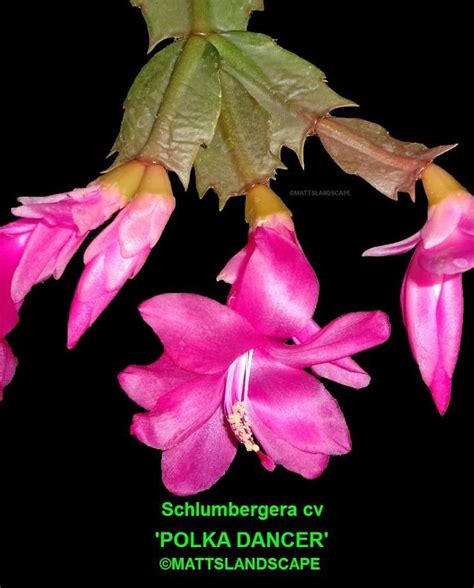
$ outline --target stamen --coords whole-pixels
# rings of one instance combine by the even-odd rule
[[[242,399],[245,404],[248,400],[248,392],[249,386],[250,374],[252,363],[254,350],[252,350],[247,353],[245,358],[244,375],[243,388]]]
[[[260,449],[259,445],[254,440],[249,416],[246,408],[243,402],[236,402],[232,408],[232,413],[227,418],[233,432],[238,441],[244,445],[247,451],[259,453]]]
[[[228,369],[226,379],[225,390],[224,409],[231,429],[236,439],[250,452],[255,452],[259,458],[262,464],[267,470],[271,471],[275,468],[275,464],[271,458],[261,451],[260,447],[256,442],[254,438],[249,413],[247,407],[249,402],[248,397],[250,374],[253,356],[253,349],[236,359]]]

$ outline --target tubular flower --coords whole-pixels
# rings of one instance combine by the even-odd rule
[[[160,165],[154,165],[146,169],[138,191],[128,205],[123,209],[109,226],[93,241],[86,251],[84,258],[86,266],[78,285],[70,311],[68,346],[73,347],[82,335],[86,331],[113,299],[128,279],[135,277],[144,265],[152,249],[158,241],[175,207],[175,203],[167,173]]]
[[[349,431],[338,404],[316,378],[303,370],[315,365],[332,363],[384,342],[389,335],[390,328],[386,315],[380,311],[349,314],[306,336],[300,345],[287,344],[288,340],[298,335],[311,321],[318,293],[316,277],[294,240],[284,236],[281,242],[271,233],[269,238],[275,237],[274,246],[288,247],[300,260],[281,258],[281,274],[277,276],[278,267],[265,266],[269,273],[260,275],[259,286],[251,290],[244,288],[225,306],[207,298],[189,294],[167,294],[149,300],[140,307],[141,314],[163,342],[165,353],[151,366],[131,366],[120,375],[120,383],[130,397],[149,412],[135,416],[132,431],[144,444],[164,451],[162,462],[163,481],[168,489],[178,495],[194,494],[212,486],[228,469],[239,445],[256,454],[265,468],[272,471],[277,463],[309,479],[317,478],[326,467],[330,456],[347,453],[351,447]],[[280,297],[294,278],[292,263],[297,264],[298,288],[289,307],[276,300],[272,302],[267,284],[271,284]],[[241,279],[243,271],[248,271],[252,260],[244,262],[245,270],[234,260],[224,271],[227,280],[235,269],[235,283]],[[267,244],[267,234],[262,232],[263,243]],[[252,296],[251,303],[243,297]]]
[[[401,242],[372,249],[365,252],[364,256],[381,256],[402,254],[416,248],[402,284],[401,299],[402,312],[412,351],[424,381],[429,388],[438,411],[443,415],[448,408],[451,396],[452,380],[458,357],[461,342],[463,319],[463,297],[462,274],[474,267],[474,198],[448,174],[435,165],[430,165],[423,173],[422,178],[429,201],[428,220],[421,231]]]
[[[0,381],[2,388],[10,381],[14,367],[12,352],[5,341],[5,337],[17,324],[19,317],[18,313],[25,297],[35,285],[52,277],[60,278],[69,262],[90,232],[103,224],[127,204],[138,191],[140,196],[128,206],[130,210],[125,218],[119,215],[121,221],[118,232],[125,251],[135,256],[131,275],[139,269],[144,250],[153,243],[160,230],[157,210],[160,205],[150,206],[147,202],[149,188],[158,167],[160,175],[165,173],[160,166],[149,166],[135,161],[123,165],[106,174],[83,189],[77,189],[67,193],[41,198],[20,198],[21,205],[12,211],[20,219],[0,228],[0,253],[3,261],[0,270],[0,342],[2,349],[0,356]],[[143,209],[147,210],[150,226],[147,245],[147,234],[140,226],[140,214]],[[116,275],[115,292],[122,286],[123,268],[115,264]],[[104,296],[97,303],[101,311],[108,302]],[[112,270],[107,268],[107,284],[113,283]],[[109,248],[108,261],[115,262]],[[96,272],[95,279],[102,279]],[[111,235],[108,228],[105,235]]]
[[[260,185],[248,192],[246,202],[246,215],[250,228],[248,244],[229,261],[217,278],[232,285],[227,304],[242,314],[257,328],[263,329],[268,336],[292,338],[295,344],[304,343],[321,329],[311,318],[314,313],[319,293],[319,282],[298,241],[290,212],[276,194],[265,186]],[[370,383],[370,377],[352,358],[348,357],[333,362],[311,366],[315,375],[358,389],[365,387]],[[252,304],[255,299],[259,299],[259,305]]]
[[[16,325],[19,319],[19,310],[25,297],[35,285],[52,277],[60,278],[69,262],[91,230],[101,225],[127,201],[117,187],[118,172],[111,176],[94,182],[84,189],[78,189],[68,193],[42,198],[20,198],[21,206],[12,210],[20,219],[0,228],[0,252],[2,259],[0,271],[0,341],[3,349],[0,355],[0,390],[11,381],[16,363],[12,359],[13,355],[4,338]]]

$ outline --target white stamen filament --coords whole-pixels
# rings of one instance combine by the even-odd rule
[[[225,410],[227,418],[233,433],[238,441],[244,445],[247,451],[260,452],[260,448],[254,439],[248,409],[248,397],[249,383],[253,354],[253,349],[235,360],[229,368],[227,374],[225,388]]]

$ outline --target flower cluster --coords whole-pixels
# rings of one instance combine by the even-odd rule
[[[356,388],[366,386],[371,378],[350,356],[387,341],[390,331],[388,317],[382,312],[361,312],[345,315],[320,328],[313,320],[319,291],[318,281],[298,242],[290,216],[268,188],[260,186],[246,196],[253,206],[249,244],[229,262],[219,277],[232,284],[227,305],[193,294],[165,294],[147,301],[140,308],[142,316],[160,338],[166,350],[158,361],[149,366],[131,366],[120,375],[120,383],[129,396],[148,411],[135,416],[132,431],[144,444],[163,451],[162,470],[164,485],[177,495],[193,494],[209,488],[226,472],[240,445],[257,455],[265,469],[272,470],[278,464],[309,479],[317,478],[326,467],[330,456],[347,453],[351,448],[350,434],[340,407],[316,376],[334,380]]]
[[[386,342],[391,332],[387,315],[379,310],[346,314],[321,327],[314,320],[320,284],[299,243],[289,210],[267,185],[256,185],[248,190],[246,215],[250,227],[247,245],[229,261],[217,278],[231,287],[225,304],[194,294],[164,294],[141,304],[140,313],[163,343],[164,354],[150,366],[130,366],[118,376],[123,389],[144,411],[135,416],[131,432],[144,444],[163,451],[162,470],[164,485],[176,495],[189,495],[208,489],[227,471],[240,446],[258,457],[263,467],[271,472],[278,464],[310,480],[322,475],[331,457],[351,451],[350,435],[342,410],[320,380],[329,380],[358,389],[369,385],[370,377],[351,356]],[[72,349],[129,279],[135,277],[160,238],[175,206],[167,171],[160,165],[131,161],[106,174],[83,189],[44,198],[20,198],[20,206],[12,210],[18,220],[0,228],[0,399],[14,375],[17,362],[6,338],[18,323],[22,302],[35,285],[52,277],[59,278],[90,232],[111,221],[89,245],[84,254],[85,267],[72,301],[68,329],[68,346]],[[415,249],[403,283],[401,297],[403,316],[413,354],[440,413],[444,414],[450,401],[452,379],[460,348],[463,318],[462,274],[474,267],[474,198],[444,171],[432,164],[423,171],[422,178],[429,201],[428,219],[421,231],[401,242],[368,250],[366,256],[396,255]]]
[[[174,209],[175,203],[166,171],[159,165],[146,165],[133,161],[107,173],[84,189],[77,189],[67,193],[41,198],[20,198],[20,206],[12,210],[18,220],[0,228],[0,251],[2,262],[0,268],[0,395],[14,376],[16,360],[5,338],[19,322],[19,311],[26,296],[35,285],[53,277],[59,279],[70,261],[91,231],[101,226],[115,215],[114,219],[86,250],[84,258],[86,266],[75,293],[69,320],[68,347],[73,347],[111,301],[127,280],[138,273],[153,247],[159,239]]]

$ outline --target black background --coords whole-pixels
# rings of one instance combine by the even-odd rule
[[[397,203],[385,198],[361,180],[343,175],[314,139],[307,143],[305,173],[290,152],[284,155],[290,171],[280,173],[275,187],[293,210],[300,240],[323,285],[316,317],[322,324],[347,311],[382,308],[393,318],[393,336],[388,344],[364,355],[360,362],[373,374],[372,386],[359,392],[329,384],[346,414],[355,447],[351,455],[334,459],[321,479],[309,482],[281,469],[267,474],[252,457],[241,452],[224,479],[198,499],[207,503],[325,503],[328,515],[313,527],[327,527],[331,536],[321,574],[291,575],[305,586],[347,586],[362,583],[384,586],[391,580],[425,586],[472,587],[469,567],[472,454],[471,450],[473,318],[473,274],[464,276],[466,307],[463,347],[454,382],[453,400],[446,416],[440,419],[410,357],[397,300],[407,257],[378,260],[362,259],[359,254],[367,247],[403,238],[420,228],[426,211],[422,196],[414,206],[405,195]],[[164,236],[138,278],[130,282],[73,352],[65,351],[67,311],[82,264],[78,255],[61,280],[36,287],[23,307],[21,323],[9,338],[21,363],[0,410],[0,530],[4,545],[0,552],[0,585],[4,588],[82,584],[144,588],[168,584],[173,577],[159,570],[154,530],[171,527],[158,516],[162,500],[176,500],[163,489],[159,474],[160,456],[129,435],[130,420],[136,409],[116,384],[116,374],[130,363],[147,363],[159,356],[160,344],[135,310],[140,302],[161,292],[188,291],[225,299],[226,287],[214,279],[226,260],[246,242],[242,199],[233,199],[221,214],[212,193],[200,202],[192,188],[187,195],[175,181],[178,208]],[[122,101],[130,84],[146,59],[146,32],[140,13],[124,0],[83,0],[79,3],[23,1],[2,6],[2,22],[13,38],[2,38],[3,72],[2,143],[6,151],[3,161],[1,223],[9,221],[9,209],[19,195],[46,195],[86,184],[100,172],[120,122]],[[358,114],[385,126],[398,138],[430,144],[460,142],[461,147],[443,157],[441,162],[465,184],[472,187],[472,105],[470,53],[472,44],[463,25],[468,16],[444,10],[416,16],[408,6],[390,4],[373,12],[312,6],[302,0],[268,2],[267,12],[253,16],[251,27],[278,39],[281,44],[321,66],[335,90],[362,105]],[[176,528],[226,529],[223,520],[176,522]],[[290,196],[290,190],[350,190],[350,196]],[[285,519],[254,527],[274,530],[286,525]],[[300,519],[287,527],[310,528],[309,522]],[[197,578],[191,574],[180,578],[189,583]],[[206,574],[207,579],[222,581],[222,576]]]

